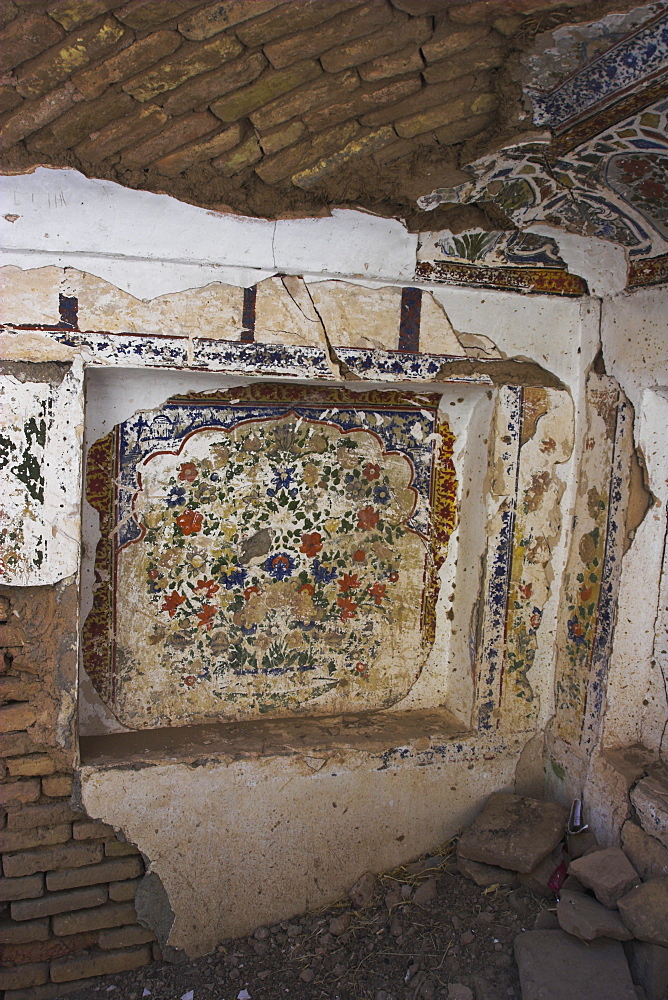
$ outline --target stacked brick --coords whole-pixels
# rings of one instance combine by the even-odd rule
[[[156,177],[175,177],[194,168],[214,178],[246,177],[253,173],[267,185],[293,184],[307,191],[350,162],[371,156],[380,164],[398,159],[425,142],[448,147],[488,128],[500,104],[495,72],[502,66],[525,17],[560,6],[575,7],[584,0],[306,0],[218,0],[214,3],[195,3],[184,0],[55,0],[41,4],[28,0],[2,0],[4,42],[0,56],[0,109],[4,151],[20,145],[24,161],[65,163],[131,180],[131,171],[146,170]]]
[[[13,624],[8,599],[0,595],[0,851],[2,870],[0,877],[0,990],[5,990],[5,1000],[43,1000],[63,994],[67,985],[89,977],[137,968],[153,960],[153,933],[138,924],[133,902],[138,882],[145,869],[137,848],[119,839],[111,828],[90,819],[72,803],[73,774],[62,752],[34,741],[41,706],[40,701],[48,684],[40,665],[24,652],[28,645],[20,627]]]

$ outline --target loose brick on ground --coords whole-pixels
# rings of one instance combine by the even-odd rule
[[[235,39],[227,36],[214,37],[211,41],[198,44],[186,42],[177,53],[122,84],[122,89],[143,103],[163,93],[174,89],[196,75],[218,68],[220,64],[239,56],[243,50],[243,46]]]
[[[401,13],[395,12],[392,22],[382,30],[331,49],[320,57],[321,63],[327,72],[337,72],[372,60],[378,57],[384,57],[410,46],[414,52],[416,47],[426,41],[432,35],[431,20],[425,17],[410,19]]]
[[[210,108],[223,122],[234,122],[263,106],[268,102],[322,75],[322,69],[318,62],[313,60],[305,60],[284,71],[267,70],[252,84],[242,88],[229,95],[211,103]]]
[[[111,950],[137,946],[151,942],[155,940],[155,935],[152,931],[137,924],[101,930],[99,934],[99,946],[104,950]]]
[[[109,53],[120,43],[127,31],[112,16],[88,24],[69,35],[58,44],[22,66],[17,74],[18,81],[17,90],[24,96],[33,98],[41,96],[71,75],[75,71],[88,65],[91,61]]]
[[[11,903],[11,917],[16,920],[28,920],[56,914],[65,914],[65,917],[54,917],[54,932],[58,934],[67,934],[96,929],[94,925],[85,922],[86,910],[95,907],[102,909],[107,897],[107,888],[100,885],[88,888],[76,889],[69,892],[52,893],[34,900],[22,900]],[[55,931],[55,920],[65,919],[70,916],[81,917],[81,926],[77,926],[70,930]],[[128,905],[126,904],[111,904],[115,905]],[[70,911],[76,911],[73,915]],[[109,926],[104,924],[99,926]]]
[[[313,109],[340,99],[344,93],[353,91],[360,86],[359,75],[353,70],[346,70],[339,74],[324,76],[264,105],[249,116],[254,126],[259,129],[268,129]]]
[[[71,839],[71,825],[67,823],[63,823],[52,826],[12,832],[0,831],[0,852],[11,852],[64,843]]]
[[[226,2],[218,2],[206,7],[187,17],[179,23],[179,30],[188,40],[199,41],[204,40],[230,27],[259,16],[283,3],[283,0],[226,0]]]
[[[76,912],[66,912],[54,917],[52,923],[54,933],[59,936],[131,924],[136,922],[136,913],[133,905],[128,902],[123,903],[109,903],[89,909]],[[74,890],[74,892],[101,892],[100,887],[93,890]]]
[[[102,860],[103,854],[103,848],[101,843],[72,843],[59,846],[52,846],[10,854],[5,854],[3,860],[3,870],[5,875],[11,877],[31,875],[37,872],[53,871],[62,868],[75,868],[91,865]]]
[[[359,3],[359,0],[329,0],[325,3],[320,0],[301,0],[300,4],[292,4],[290,11],[289,30],[293,32],[311,28],[334,17],[338,14],[349,10]],[[242,24],[235,29],[235,33],[246,46],[253,47],[266,44],[286,34],[286,17],[285,0],[279,8]]]
[[[182,43],[182,39],[177,32],[166,30],[153,33],[145,38],[136,41],[131,45],[102,63],[89,69],[84,70],[74,75],[71,82],[89,99],[100,96],[109,85],[126,79],[139,73],[159,60],[173,53]]]
[[[267,65],[267,61],[261,53],[253,53],[241,57],[223,65],[222,68],[195,77],[170,93],[166,99],[159,97],[158,101],[169,114],[180,114],[188,111],[215,98],[219,98],[226,93],[245,86],[255,80]]]
[[[11,920],[0,920],[0,944],[20,944],[47,940],[50,936],[49,920],[46,918],[29,921],[19,922]]]
[[[151,962],[152,954],[150,947],[144,946],[138,948],[121,951],[82,955],[55,961],[51,963],[51,977],[54,982],[59,983],[133,970]]]
[[[49,871],[46,877],[47,888],[51,891],[59,891],[89,885],[95,885],[110,882],[117,882],[122,880],[133,879],[143,874],[143,862],[139,856],[129,856],[103,861],[98,864],[61,871]]]
[[[47,48],[55,44],[64,37],[65,32],[51,18],[41,14],[27,14],[26,16],[14,18],[3,31],[2,47],[0,49],[0,73],[4,74],[21,63],[38,55]]]
[[[44,795],[56,798],[69,797],[72,791],[73,783],[73,779],[71,775],[65,774],[55,774],[45,777],[42,781],[42,791]]]
[[[11,878],[0,878],[0,902],[10,901],[24,899],[30,899],[38,897],[42,894],[44,887],[44,879],[41,874],[27,877]]]

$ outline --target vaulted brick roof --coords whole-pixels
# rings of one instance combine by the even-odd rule
[[[264,215],[313,213],[330,203],[365,205],[377,211],[410,215],[417,196],[458,175],[458,167],[494,135],[516,136],[525,126],[516,68],[519,52],[538,30],[586,15],[629,6],[624,3],[587,3],[583,0],[293,0],[219,0],[213,4],[183,0],[53,0],[0,0],[4,39],[0,53],[3,169],[20,171],[37,164],[66,165],[134,187],[167,192],[202,205]]]

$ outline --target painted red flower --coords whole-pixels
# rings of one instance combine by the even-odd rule
[[[666,194],[666,189],[664,185],[647,177],[639,186],[640,191],[647,199],[663,199]]]
[[[341,610],[340,615],[340,620],[343,621],[352,618],[356,616],[357,604],[353,602],[351,598],[347,596],[341,596],[337,598],[337,603]]]
[[[364,675],[367,671],[367,664],[361,661],[357,661],[355,665],[355,671],[359,674]]]
[[[379,478],[381,473],[381,469],[377,464],[367,463],[364,467],[362,471],[366,479],[370,482]]]
[[[175,591],[173,591],[170,595],[166,596],[164,602],[160,609],[169,613],[170,617],[174,617],[177,609],[185,600],[186,598]]]
[[[522,597],[527,600],[531,597],[532,591],[532,585],[533,584],[529,583],[525,585],[519,585],[518,589]]]
[[[299,551],[305,554],[309,557],[315,557],[323,548],[321,536],[319,532],[314,532],[312,533],[303,533],[301,537],[301,545]]]
[[[624,179],[628,182],[631,178],[631,176],[641,177],[646,174],[651,165],[647,160],[639,159],[635,160],[629,159],[622,159],[619,162],[624,171],[630,176]]]
[[[221,588],[212,580],[206,580],[202,579],[197,581],[195,591],[202,593],[208,598],[210,598]]]
[[[183,678],[184,684],[189,687],[194,687],[197,681],[196,676],[192,675],[188,675]]]
[[[379,515],[372,506],[368,506],[361,509],[358,513],[358,527],[363,530],[370,530],[376,527],[379,520]]]
[[[314,589],[313,585],[309,584],[304,584],[299,588],[298,593],[302,593],[303,592],[308,593],[311,597],[314,593]]]
[[[367,589],[377,606],[381,605],[386,596],[386,585],[377,582]]]
[[[363,562],[366,557],[366,552],[361,549],[357,549],[353,554],[353,560],[357,562]]]
[[[257,594],[260,592],[258,587],[252,586],[245,589],[243,593],[246,601],[250,599],[253,594]]]
[[[157,569],[153,569],[148,572],[148,574],[149,578],[154,580],[158,578],[159,574],[158,570]]]
[[[179,469],[178,478],[182,481],[192,482],[198,477],[198,470],[196,465],[191,462],[181,463]]]
[[[199,533],[201,529],[203,521],[203,517],[201,513],[188,509],[176,518],[176,522],[181,529],[184,535],[191,535]]]
[[[389,581],[393,583],[397,582],[399,578],[399,574],[395,571],[392,571],[388,573],[388,577]]]
[[[589,600],[593,592],[593,588],[591,586],[587,587],[586,586],[582,586],[579,591],[580,597],[583,603]]]
[[[213,619],[216,613],[217,609],[215,605],[205,604],[199,612],[197,612],[197,616],[200,620],[200,625],[210,630],[213,626]]]
[[[337,583],[343,593],[359,588],[360,580],[356,574],[351,574],[345,573]]]

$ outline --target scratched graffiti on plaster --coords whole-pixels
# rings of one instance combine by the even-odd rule
[[[92,448],[88,470],[88,498],[101,514],[102,539],[98,548],[96,601],[84,629],[84,663],[99,693],[124,725],[142,728],[222,718],[245,718],[380,708],[404,696],[419,675],[433,638],[437,575],[454,522],[455,479],[451,461],[452,436],[438,409],[440,396],[257,385],[244,390],[170,398],[159,410],[135,414]]]

